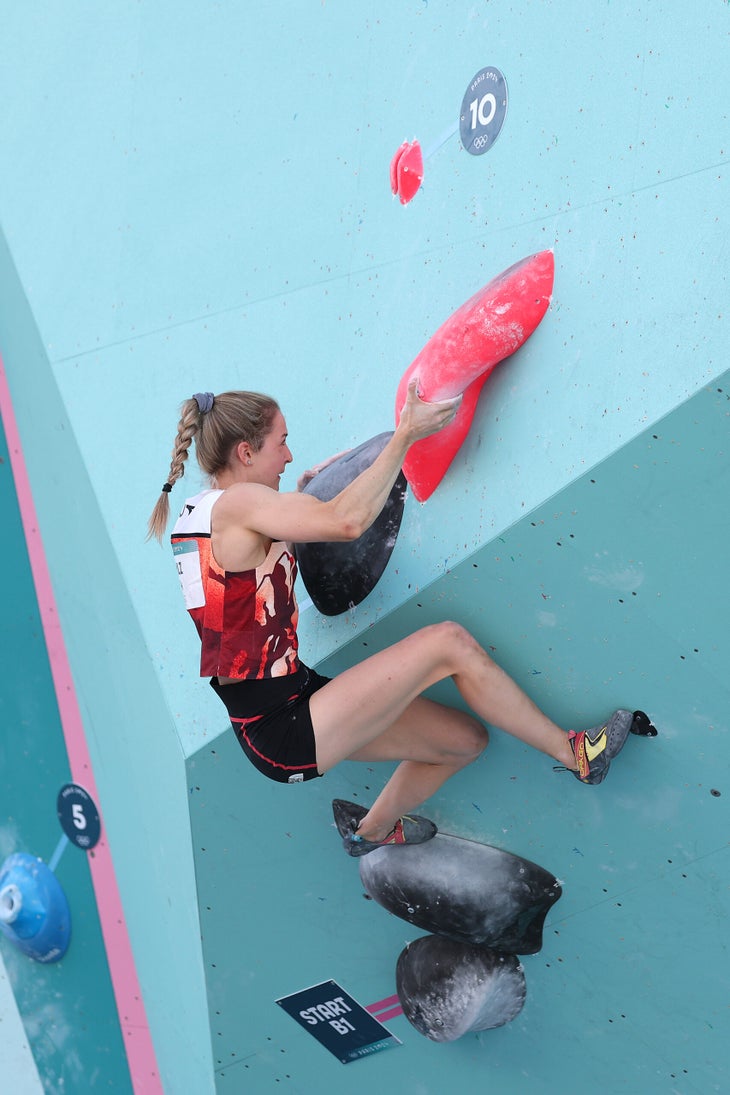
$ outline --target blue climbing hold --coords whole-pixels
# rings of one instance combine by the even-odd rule
[[[70,941],[71,923],[69,906],[64,892],[55,875],[41,859],[25,853],[15,853],[6,859],[0,868],[0,930],[19,950],[40,963],[50,963],[60,960],[66,952]]]

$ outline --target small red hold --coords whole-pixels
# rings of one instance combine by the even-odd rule
[[[423,177],[423,159],[421,147],[417,139],[411,143],[406,141],[400,146],[391,160],[390,169],[390,180],[392,193],[398,197],[402,205],[410,202],[420,188]]]

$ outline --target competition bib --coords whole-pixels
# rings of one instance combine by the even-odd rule
[[[173,553],[185,603],[187,610],[202,607],[205,603],[205,598],[203,586],[199,551],[196,540],[186,540],[173,544]]]

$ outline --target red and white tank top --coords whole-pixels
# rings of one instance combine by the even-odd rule
[[[297,571],[295,560],[283,542],[273,542],[264,562],[255,569],[239,572],[224,571],[214,559],[211,548],[211,515],[213,506],[223,492],[219,490],[206,490],[186,501],[171,534],[172,546],[186,606],[197,628],[202,643],[200,675],[250,679],[285,676],[299,669],[297,636],[298,610],[294,590]]]

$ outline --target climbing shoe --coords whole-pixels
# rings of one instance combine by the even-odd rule
[[[362,856],[378,848],[403,846],[423,843],[435,836],[438,830],[433,822],[417,815],[405,815],[397,821],[392,832],[381,841],[371,841],[357,834],[358,825],[368,812],[368,808],[336,798],[332,803],[335,822],[346,852],[351,856],[356,857]]]
[[[598,784],[605,779],[611,762],[623,747],[636,717],[641,713],[634,713],[620,708],[609,719],[606,723],[585,731],[576,732],[570,731],[568,737],[577,765],[577,770],[569,769],[579,781],[589,784]]]

